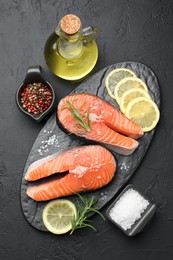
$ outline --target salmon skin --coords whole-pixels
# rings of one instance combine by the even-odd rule
[[[126,117],[111,104],[95,95],[86,93],[84,94],[75,94],[67,96],[61,100],[59,104],[57,109],[57,113],[58,121],[63,128],[69,132],[88,140],[96,141],[102,144],[107,144],[113,146],[114,150],[118,153],[124,155],[128,155],[133,153],[138,146],[138,142],[135,140],[143,135],[143,132],[141,127]]]
[[[33,199],[37,201],[44,201],[64,196],[72,195],[72,194],[98,189],[106,185],[113,179],[116,169],[116,162],[112,154],[105,148],[99,145],[87,145],[89,146],[84,146],[73,148],[62,153],[58,155],[54,155],[43,160],[40,160],[30,166],[24,178],[28,181],[32,181],[47,177],[55,173],[59,173],[68,171],[68,174],[61,178],[55,179],[44,183],[39,185],[31,186],[27,189],[27,195]]]

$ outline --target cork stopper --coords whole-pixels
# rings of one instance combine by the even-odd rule
[[[72,35],[78,32],[81,26],[81,22],[79,18],[75,15],[71,14],[69,14],[65,16],[60,20],[60,26],[62,31],[67,34],[70,35]]]

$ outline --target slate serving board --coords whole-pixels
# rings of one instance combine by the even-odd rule
[[[21,203],[24,215],[29,223],[34,227],[42,231],[47,231],[42,221],[42,212],[44,205],[48,202],[36,202],[28,197],[26,193],[27,188],[34,183],[25,182],[24,176],[30,164],[37,160],[38,160],[54,153],[61,152],[67,149],[78,146],[87,145],[83,141],[79,141],[75,136],[68,135],[61,130],[57,124],[56,113],[54,113],[49,119],[39,134],[30,152],[25,166],[21,183]],[[145,133],[143,137],[139,139],[139,146],[133,154],[128,156],[123,156],[118,154],[111,149],[112,154],[115,156],[117,163],[117,169],[115,177],[111,183],[100,189],[92,192],[88,192],[87,196],[94,195],[97,200],[96,208],[99,209],[106,205],[127,182],[137,169],[149,147],[156,129],[148,133]],[[106,76],[112,69],[121,67],[130,69],[135,72],[135,74],[145,82],[148,87],[151,96],[160,109],[160,94],[158,82],[156,77],[150,68],[143,64],[135,62],[122,62],[110,66],[103,69],[80,84],[72,93],[91,93],[97,95],[111,103],[118,108],[118,106],[115,101],[107,93],[104,82]],[[77,197],[75,196],[68,196],[67,198],[74,202],[76,201]]]

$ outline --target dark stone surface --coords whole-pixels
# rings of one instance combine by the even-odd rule
[[[173,124],[172,118],[173,104],[172,100],[173,92],[172,84],[173,80],[173,36],[172,32],[173,24],[173,2],[169,0],[133,1],[105,0],[101,1],[97,0],[70,1],[58,0],[0,0],[0,61],[1,65],[0,72],[0,103],[1,107],[0,114],[0,236],[0,260],[7,260],[39,259],[46,260],[83,260],[90,259],[111,260],[118,259],[125,260],[129,259],[142,260],[173,260],[173,213],[172,209],[173,189],[173,162],[172,158],[173,150]],[[57,103],[64,96],[70,93],[80,83],[72,83],[57,78],[50,72],[45,64],[43,53],[45,42],[56,26],[60,18],[69,12],[79,15],[84,26],[93,25],[100,27],[100,33],[97,40],[99,51],[99,59],[94,73],[112,64],[124,61],[134,61],[144,63],[152,69],[158,78],[162,98],[161,118],[155,135],[147,153],[130,182],[137,187],[157,205],[157,210],[153,221],[144,232],[133,238],[127,237],[108,220],[104,221],[97,215],[92,218],[93,224],[97,229],[96,233],[89,229],[82,230],[72,236],[55,236],[46,232],[42,232],[32,227],[26,220],[22,212],[20,201],[20,186],[23,172],[30,150],[40,131],[45,124],[48,117],[39,123],[33,121],[18,110],[15,100],[15,95],[17,88],[23,80],[28,67],[37,64],[42,66],[46,78],[54,87],[56,93]],[[104,215],[109,203],[101,210]]]
[[[21,184],[21,201],[24,214],[31,225],[39,230],[46,231],[46,229],[42,221],[42,214],[43,208],[47,202],[35,202],[27,196],[26,191],[28,187],[36,184],[25,181],[24,177],[29,167],[33,162],[55,153],[60,153],[70,148],[87,144],[90,144],[90,142],[79,141],[78,138],[73,135],[68,135],[59,128],[56,118],[56,110],[54,115],[49,119],[39,134],[32,148],[26,163]],[[114,178],[109,185],[107,185],[101,189],[87,193],[88,196],[94,196],[97,201],[96,208],[100,209],[107,204],[126,183],[135,172],[138,166],[142,160],[151,142],[156,128],[152,131],[144,134],[139,140],[139,146],[133,154],[128,156],[123,156],[116,153],[114,148],[107,145],[103,145],[108,149],[110,149],[117,162],[117,170]],[[109,96],[105,87],[105,78],[110,71],[116,68],[121,68],[121,67],[130,69],[147,84],[150,94],[160,108],[160,93],[157,80],[153,72],[146,66],[140,63],[134,62],[124,62],[109,66],[96,73],[96,74],[90,77],[78,86],[72,93],[89,93],[97,95],[107,101],[118,107],[115,101]],[[77,196],[69,196],[68,199],[72,200],[76,205]]]

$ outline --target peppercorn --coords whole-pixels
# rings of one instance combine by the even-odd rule
[[[35,82],[37,83],[27,84],[26,86],[21,94],[21,98],[20,100],[24,109],[28,112],[36,115],[42,113],[47,110],[50,106],[52,102],[52,91],[47,86],[40,82]]]

